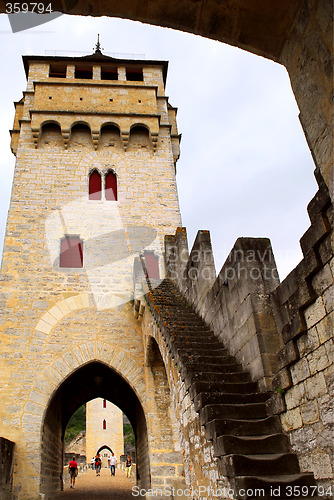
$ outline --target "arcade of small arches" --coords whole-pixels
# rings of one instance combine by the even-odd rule
[[[91,126],[86,122],[74,123],[69,132],[65,132],[60,123],[56,121],[48,121],[47,123],[43,123],[37,133],[34,131],[35,148],[52,148],[59,147],[74,151],[78,148],[87,148],[99,150],[109,149],[111,148],[115,151],[124,151],[139,150],[153,153],[156,149],[158,137],[157,134],[153,134],[148,126],[142,123],[138,123],[132,124],[128,132],[121,131],[118,125],[114,124],[105,124],[101,125],[99,132],[92,132]]]

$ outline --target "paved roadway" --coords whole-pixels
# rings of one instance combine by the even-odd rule
[[[56,500],[67,500],[71,498],[77,500],[105,500],[109,499],[118,500],[134,500],[131,490],[135,483],[135,479],[132,477],[131,479],[127,478],[122,470],[116,468],[116,475],[111,477],[110,469],[104,468],[101,471],[101,476],[96,476],[95,471],[88,469],[79,475],[76,479],[75,489],[70,489],[69,474],[66,474],[65,479],[65,487],[63,492],[56,497]]]

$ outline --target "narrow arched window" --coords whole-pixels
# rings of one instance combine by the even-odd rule
[[[83,243],[81,239],[76,236],[66,236],[61,240],[60,249],[60,267],[67,268],[83,268]]]
[[[101,176],[98,171],[94,170],[91,174],[89,178],[89,200],[101,200],[101,194],[102,196],[101,189]]]
[[[106,430],[107,426],[105,418],[103,421],[103,430]]]
[[[106,408],[106,399],[103,399],[103,408]]]
[[[159,263],[158,256],[155,255],[153,251],[145,251],[144,254],[145,265],[148,278],[153,279],[158,279],[160,278],[159,273]]]
[[[117,201],[117,178],[116,176],[112,171],[108,172],[105,178],[105,199],[109,201]]]

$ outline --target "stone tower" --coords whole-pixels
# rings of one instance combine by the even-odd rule
[[[19,498],[37,499],[61,487],[63,436],[68,420],[81,404],[98,397],[114,401],[130,419],[137,435],[137,452],[143,456],[141,478],[149,478],[148,433],[153,447],[155,434],[160,444],[161,434],[159,426],[149,431],[143,415],[146,395],[144,385],[144,349],[140,325],[133,314],[133,268],[135,256],[141,255],[152,278],[164,277],[162,250],[164,235],[172,233],[181,224],[175,177],[175,165],[179,155],[179,137],[176,125],[176,110],[169,103],[165,93],[167,61],[116,59],[102,55],[98,45],[95,53],[85,57],[53,57],[23,56],[28,86],[16,106],[11,146],[17,158],[3,254],[1,279],[0,414],[0,435],[16,443],[13,488]],[[169,443],[165,448],[174,452],[173,438],[168,435]],[[106,382],[107,377],[115,377],[114,383]]]
[[[101,455],[103,468],[108,465],[107,458],[112,450],[119,463],[120,456],[124,454],[123,419],[122,411],[116,406],[103,398],[97,398],[88,402],[86,406],[86,460],[89,465],[91,458],[99,452]]]

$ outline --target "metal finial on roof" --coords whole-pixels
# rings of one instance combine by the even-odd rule
[[[101,54],[102,56],[102,51],[100,50],[104,50],[101,46],[99,39],[99,35],[98,33],[98,38],[97,42],[95,46],[95,54]]]

